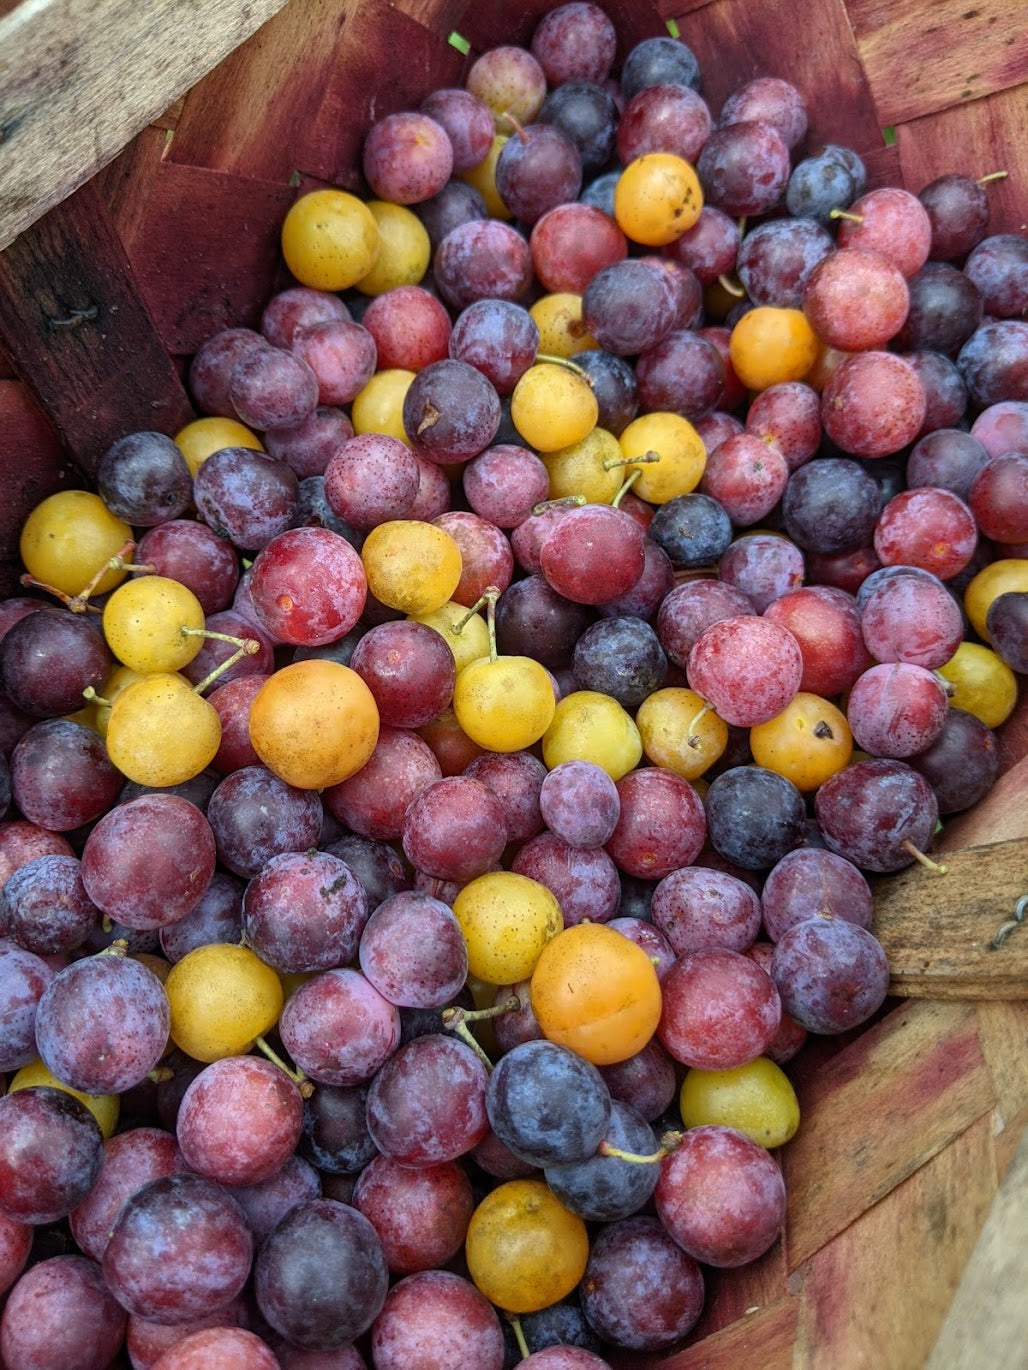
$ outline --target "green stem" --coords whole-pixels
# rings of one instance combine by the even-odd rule
[[[619,508],[622,499],[632,486],[644,474],[636,468],[627,478],[611,501],[611,506],[615,508]]]
[[[983,186],[994,181],[1007,178],[1010,173],[1006,170],[1000,170],[979,178],[978,184]]]
[[[463,1021],[446,1022],[444,1018],[444,1027],[453,1032],[479,1057],[487,1071],[491,1072],[494,1065],[471,1031]]]
[[[459,1023],[464,1023],[488,1020],[519,1009],[522,1005],[517,995],[512,995],[501,1003],[492,1007],[475,1010],[467,1010],[457,1006],[444,1009],[441,1016],[445,1028],[455,1028]]]
[[[532,507],[531,512],[534,516],[539,516],[552,509],[564,508],[581,507],[588,503],[586,498],[582,493],[539,502]]]
[[[290,1067],[276,1051],[271,1047],[263,1036],[258,1036],[255,1040],[255,1044],[268,1060],[278,1067],[284,1074],[296,1084],[302,1097],[306,1099],[311,1097],[314,1091],[314,1086],[302,1071]]]
[[[511,1327],[521,1355],[522,1360],[528,1359],[531,1354],[519,1318],[514,1315],[507,1315]]]
[[[852,214],[844,209],[834,208],[829,211],[829,217],[833,219],[841,219],[859,224],[864,223],[864,216]]]
[[[592,387],[592,378],[584,368],[571,360],[554,354],[537,353],[535,360],[536,364],[541,363],[547,363],[560,366],[570,370],[576,374]]]

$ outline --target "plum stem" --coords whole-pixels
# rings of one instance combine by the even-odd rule
[[[94,703],[108,708],[112,707],[113,701],[102,696],[91,686],[87,686],[82,691],[83,697],[90,703]]]
[[[115,556],[105,560],[84,588],[76,596],[70,596],[55,587],[26,574],[21,576],[20,583],[27,588],[36,588],[53,595],[73,613],[102,612],[88,602],[103,578],[110,570],[126,570],[128,565],[124,560],[136,547],[135,540],[127,540]]]
[[[829,212],[829,217],[833,219],[841,219],[855,223],[859,225],[865,221],[864,216],[850,213],[851,212],[838,208],[832,208]]]
[[[654,1164],[660,1162],[680,1145],[683,1135],[679,1132],[670,1131],[662,1137],[659,1149],[655,1153],[643,1154],[630,1152],[605,1141],[601,1142],[597,1150],[597,1155],[616,1159],[635,1164]]]
[[[556,354],[542,353],[536,353],[535,364],[544,363],[560,366],[571,371],[576,374],[592,388],[593,380],[587,371],[582,367],[568,358],[562,357]]]
[[[258,1036],[255,1040],[255,1044],[267,1059],[276,1066],[291,1080],[296,1084],[301,1095],[305,1099],[310,1098],[314,1092],[314,1086],[302,1071],[290,1067],[282,1057],[271,1047],[263,1036]]]
[[[146,1077],[151,1083],[160,1084],[168,1081],[174,1078],[174,1070],[167,1066],[158,1066],[151,1070]]]
[[[700,740],[696,732],[696,726],[704,716],[714,711],[712,704],[708,701],[704,701],[702,707],[690,721],[686,734],[686,742],[689,747],[695,749],[699,747]]]
[[[630,473],[610,503],[612,508],[620,508],[620,504],[622,499],[636,481],[640,479],[643,474],[641,470],[637,469]]]
[[[452,628],[453,634],[459,634],[475,614],[483,607],[487,607],[487,626],[489,638],[489,657],[491,662],[495,662],[498,658],[498,652],[496,643],[495,614],[496,603],[501,593],[498,587],[491,585],[486,587],[482,594],[471,608]]]
[[[444,1014],[444,1027],[448,1030],[454,1032],[479,1058],[489,1073],[493,1070],[493,1063],[463,1020],[455,1020],[451,1022],[447,1022]]]
[[[511,995],[499,1004],[487,1008],[472,1010],[468,1010],[458,1006],[449,1007],[442,1011],[442,1018],[444,1027],[455,1028],[458,1023],[464,1023],[488,1020],[506,1013],[515,1011],[521,1007],[521,1001],[517,995]]]
[[[1006,170],[1000,170],[988,174],[978,179],[978,184],[983,186],[994,181],[1007,178],[1010,173]]]
[[[522,1360],[528,1359],[531,1353],[521,1325],[520,1320],[516,1315],[508,1314],[507,1317],[517,1343]]]
[[[539,516],[551,509],[579,507],[583,506],[588,502],[584,494],[574,494],[550,500],[541,501],[534,505],[531,510],[532,515]]]
[[[128,941],[124,938],[118,938],[96,955],[105,956],[125,957],[128,952]]]
[[[909,838],[900,843],[901,848],[907,851],[913,859],[932,872],[939,875],[946,875],[949,869],[947,865],[938,863],[932,860],[917,848]]]
[[[742,285],[734,278],[725,273],[720,273],[717,279],[719,283],[728,294],[736,298],[745,298],[746,292]]]
[[[235,646],[237,650],[211,671],[204,679],[194,686],[194,692],[201,695],[217,679],[246,656],[256,654],[260,649],[260,642],[251,638],[240,638],[204,629],[196,629],[183,626],[180,630],[184,636],[197,636],[227,643]]]
[[[637,457],[615,459],[611,458],[604,460],[603,469],[607,471],[622,467],[656,463],[661,459],[660,454],[651,450]]]

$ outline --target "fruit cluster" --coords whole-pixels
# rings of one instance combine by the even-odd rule
[[[705,1282],[768,1251],[785,1222],[785,1188],[774,1154],[800,1124],[786,1066],[811,1034],[847,1033],[880,1010],[890,981],[866,877],[925,860],[941,818],[981,799],[998,774],[997,739],[1028,665],[1028,253],[1017,235],[988,236],[988,177],[944,176],[920,192],[867,187],[860,156],[836,145],[807,154],[803,95],[779,77],[750,81],[713,118],[689,47],[663,35],[636,45],[613,79],[616,31],[598,6],[577,0],[545,15],[528,49],[501,46],[472,60],[465,83],[373,125],[362,151],[369,201],[330,187],[300,196],[281,229],[291,283],[269,301],[259,325],[218,332],[193,357],[188,380],[200,418],[175,435],[130,433],[102,455],[93,492],[63,491],[34,509],[20,539],[30,595],[0,602],[0,1070],[9,1076],[0,1115],[0,1357],[11,1370],[103,1370],[124,1346],[134,1370],[453,1367],[600,1370],[623,1351],[657,1352],[682,1342],[701,1316]]]

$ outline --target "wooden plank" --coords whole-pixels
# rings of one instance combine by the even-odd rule
[[[21,4],[0,19],[0,248],[105,165],[130,139],[285,4],[287,0],[223,0],[207,4],[184,4],[179,0],[106,0],[102,7],[93,0],[40,0]]]
[[[176,354],[191,354],[218,329],[231,326],[255,326],[273,290],[280,264],[280,224],[298,191],[287,186],[202,168],[152,160],[152,149],[139,145],[156,132],[148,129],[132,146],[132,156],[117,187],[110,184],[109,168],[106,188],[131,267],[135,284],[145,299],[165,348]],[[139,162],[149,150],[151,157],[140,169]],[[140,181],[149,188],[140,196]]]
[[[992,1107],[995,1093],[978,1036],[974,1006],[923,1000],[904,1003],[855,1041],[797,1089],[801,1110],[801,1129],[782,1155],[789,1202],[786,1236],[789,1267],[794,1270],[869,1207],[881,1199]]]
[[[94,187],[88,183],[24,232],[0,257],[0,341],[8,348],[21,375],[79,463],[89,472],[112,440],[134,430],[151,429],[173,432],[193,414],[175,367],[162,346],[152,320],[131,278],[129,263]]]
[[[32,508],[44,498],[62,488],[76,486],[75,471],[55,431],[24,384],[16,380],[0,380],[0,596],[22,593],[18,580],[22,569],[18,551],[18,540],[21,527]]]
[[[998,930],[1012,917],[1017,900],[1028,892],[1028,837],[1017,840],[960,850],[945,855],[946,874],[933,874],[916,865],[874,883],[874,919],[872,929],[887,952],[891,974],[890,994],[943,999],[1028,999],[1028,925],[1007,937],[999,947],[991,946]]]
[[[726,97],[742,83],[757,76],[776,75],[793,82],[803,94],[809,110],[810,128],[807,142],[811,149],[827,141],[844,143],[862,152],[883,146],[880,123],[863,71],[843,0],[804,0],[801,13],[791,14],[785,23],[779,6],[742,0],[715,0],[698,11],[679,17],[680,36],[694,49],[701,64],[703,93],[716,117]]]
[[[983,1052],[991,1074],[996,1102],[994,1112],[995,1146],[998,1184],[1012,1160],[1021,1136],[1028,1127],[1028,1053],[1025,1049],[1028,1038],[1028,1002],[1011,1003],[985,1001],[976,1006],[979,1034]]]
[[[905,0],[902,4],[883,5],[880,0],[846,0],[864,68],[882,125],[894,124],[935,112],[1021,84],[1028,76],[1024,26],[1008,0]]]
[[[246,44],[189,93],[168,154],[169,160],[286,183],[295,171],[354,188],[363,136],[374,120],[396,110],[415,107],[433,86],[456,83],[465,59],[438,34],[383,0],[295,0],[262,30],[258,42]]]
[[[669,1356],[620,1356],[611,1363],[619,1370],[793,1370],[793,1343],[796,1330],[798,1307],[796,1298],[786,1297],[772,1305],[755,1309],[715,1335],[704,1338]]]
[[[795,1370],[846,1370],[873,1366],[875,1370],[908,1370],[922,1365],[934,1342],[995,1195],[991,1118],[986,1114],[820,1250],[796,1276],[802,1280],[796,1341]],[[1003,1363],[984,1359],[973,1363],[984,1366]]]
[[[1028,1136],[1026,1132],[1016,1158],[999,1190],[933,1349],[926,1363],[926,1370],[952,1370],[965,1366],[1024,1366],[1028,1338],[1028,1236]]]
[[[936,177],[948,172],[960,172],[977,178],[994,171],[1007,169],[1008,178],[989,183],[990,233],[1024,232],[1028,227],[1028,94],[1021,87],[996,93],[987,100],[977,100],[898,125],[896,135],[905,186],[915,193]]]

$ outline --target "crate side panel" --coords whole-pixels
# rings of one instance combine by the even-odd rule
[[[102,167],[139,131],[278,10],[286,0],[218,0],[218,4],[182,4],[180,0],[106,0],[99,15],[94,0],[41,0],[16,6],[0,23],[0,248]]]
[[[964,0],[906,0],[901,4],[882,5],[881,0],[846,0],[867,79],[883,126],[900,123],[983,97],[1022,83],[1028,74],[1028,35],[1010,0],[978,0],[971,6]]]
[[[819,1251],[796,1277],[802,1279],[796,1345],[796,1370],[874,1366],[876,1370],[905,1370],[922,1365],[935,1340],[996,1192],[991,1115],[986,1114]]]
[[[802,1122],[798,1134],[782,1153],[789,1202],[786,1237],[790,1269],[794,1269],[994,1106],[994,1089],[980,1043],[973,1005],[922,1000],[903,1004],[850,1045],[798,1088]]]
[[[212,333],[229,326],[256,326],[273,289],[279,267],[280,227],[296,191],[286,186],[164,161],[156,170],[143,215],[126,222],[125,245],[136,281],[149,306],[163,342],[171,353],[192,354]]]
[[[295,171],[356,188],[353,172],[365,131],[377,117],[416,105],[433,86],[456,82],[463,63],[463,57],[439,35],[382,0],[349,1],[343,5],[327,0],[294,1],[271,24],[189,93],[168,154],[171,161],[286,183]]]
[[[1023,1296],[1028,1279],[1028,1132],[1025,1136],[996,1197],[946,1317],[939,1338],[925,1364],[927,1370],[948,1370],[957,1366],[1017,1366],[1025,1364],[1025,1350],[1028,1345],[1028,1300]]]
[[[174,431],[193,414],[176,369],[164,347],[133,277],[125,252],[94,186],[89,182],[25,232],[0,256],[0,337],[12,355],[17,368],[77,460],[89,472],[108,445],[118,437],[135,430]]]
[[[881,128],[842,0],[808,0],[790,12],[784,23],[780,7],[743,0],[715,0],[694,13],[682,16],[679,25],[683,39],[694,49],[702,65],[703,92],[716,116],[727,96],[745,81],[765,75],[781,76],[796,85],[806,100],[810,121],[807,143],[812,149],[827,141],[846,143],[861,152],[882,147]]]
[[[1023,233],[1028,231],[1028,86],[1024,85],[994,94],[989,99],[970,102],[898,125],[896,133],[904,184],[915,193],[933,179],[948,172],[957,172],[977,178],[1004,169],[1008,177],[989,183],[990,233]]]

